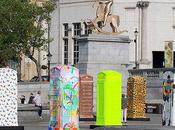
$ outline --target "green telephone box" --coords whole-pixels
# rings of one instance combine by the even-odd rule
[[[121,74],[117,72],[113,71],[104,71],[97,74],[97,106],[96,125],[109,126],[116,126],[114,125],[120,126],[121,124],[121,91],[122,85]]]

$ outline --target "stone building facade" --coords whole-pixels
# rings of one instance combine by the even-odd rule
[[[119,15],[120,17],[120,29],[127,29],[128,31],[127,35],[134,41],[130,43],[130,49],[129,56],[130,62],[129,66],[134,68],[136,61],[140,69],[147,68],[159,68],[164,67],[164,45],[165,41],[174,41],[175,31],[175,0],[149,0],[145,1],[131,0],[114,0],[112,8],[112,14]],[[51,32],[51,37],[55,39],[51,44],[51,52],[53,56],[52,58],[51,65],[57,64],[68,64],[75,65],[78,61],[79,56],[79,52],[78,44],[76,39],[80,35],[88,33],[88,32],[84,23],[87,19],[92,19],[95,17],[96,9],[93,5],[95,1],[87,0],[57,0],[57,6],[56,10],[52,13]],[[136,43],[134,42],[136,38],[134,34],[136,28],[138,32]],[[137,44],[137,52],[135,48]]]

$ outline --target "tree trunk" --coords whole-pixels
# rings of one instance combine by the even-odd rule
[[[20,82],[21,78],[21,60],[20,60],[17,65],[17,72],[18,72],[17,74],[17,78]]]
[[[30,59],[34,62],[36,66],[37,75],[39,78],[39,82],[40,80],[40,76],[41,78],[40,73],[40,64],[38,62],[33,56],[29,56]]]

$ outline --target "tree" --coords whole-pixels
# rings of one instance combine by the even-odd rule
[[[47,21],[51,19],[49,14],[54,10],[55,5],[55,1],[53,0],[46,1],[41,4],[39,4],[36,2],[32,2],[28,0],[0,0],[0,53],[0,65],[3,66],[7,63],[8,60],[13,59],[14,59],[19,63],[23,54],[29,57],[36,65],[37,71],[39,76],[39,70],[40,66],[37,61],[34,57],[34,52],[44,45],[51,41],[51,40],[45,37],[44,35],[47,31],[47,29],[42,26],[47,23]]]

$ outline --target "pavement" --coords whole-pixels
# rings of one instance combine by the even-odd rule
[[[110,130],[114,129],[119,130],[174,130],[175,128],[175,127],[162,127],[161,124],[161,114],[147,114],[146,117],[150,118],[150,121],[126,121],[128,122],[122,125],[124,126],[120,127],[100,127],[100,128],[98,127],[94,129],[96,130]],[[18,118],[19,126],[24,126],[24,130],[48,130],[49,114],[49,112],[45,110],[44,112],[43,110],[43,119],[40,119],[37,114],[37,112],[36,112],[32,115],[28,113],[29,114],[23,113],[22,112]],[[80,121],[80,129],[83,130],[90,130],[90,125],[95,125],[95,121]]]

